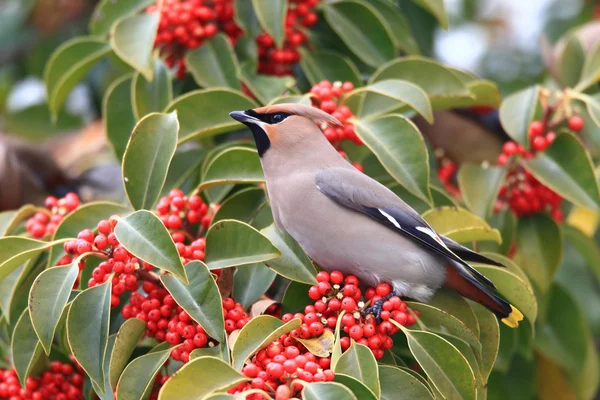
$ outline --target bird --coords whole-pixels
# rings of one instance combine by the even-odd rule
[[[501,297],[493,283],[468,263],[477,262],[502,267],[499,263],[479,254],[436,232],[420,215],[393,192],[377,181],[357,170],[327,141],[321,130],[326,126],[342,126],[337,119],[317,108],[301,104],[286,103],[239,111],[231,111],[230,117],[247,126],[252,133],[263,170],[267,193],[276,227],[290,235],[313,261],[326,271],[336,270],[357,276],[362,283],[373,287],[382,282],[389,282],[394,290],[388,295],[369,307],[369,311],[378,318],[384,301],[395,295],[426,302],[442,287],[449,288],[487,308],[509,327],[515,328],[523,318],[521,312]]]

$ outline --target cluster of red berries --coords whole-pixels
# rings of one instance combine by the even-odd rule
[[[44,205],[47,212],[40,211],[35,213],[32,217],[27,220],[25,227],[31,236],[38,239],[42,238],[47,235],[52,235],[55,231],[57,227],[67,214],[77,209],[80,203],[79,197],[74,193],[68,193],[64,198],[58,199],[53,196],[47,197]]]
[[[42,373],[40,377],[28,377],[25,383],[25,388],[23,389],[19,382],[15,368],[7,370],[0,370],[0,399],[13,400],[83,400],[83,385],[84,383],[83,372],[77,364],[75,369],[71,364],[58,361],[53,361],[50,365],[49,370]]]
[[[226,32],[233,44],[242,35],[242,31],[234,20],[233,0],[163,0],[158,30],[155,42],[155,47],[159,47],[166,58],[166,63],[171,67],[178,66],[177,74],[180,79],[185,75],[186,69],[184,55],[187,50],[200,47],[206,39],[210,39],[220,31]],[[157,6],[153,5],[147,8],[146,13],[156,12]]]
[[[158,215],[165,226],[173,233],[179,233],[173,237],[186,237],[186,229],[189,229],[191,225],[201,224],[204,229],[209,227],[212,219],[208,206],[199,195],[193,195],[188,198],[182,190],[178,189],[174,189],[170,191],[169,195],[160,199],[157,206]],[[174,242],[180,242],[178,239]]]
[[[459,197],[461,193],[459,187],[455,184],[454,177],[457,171],[457,167],[456,163],[449,158],[444,155],[444,150],[440,148],[435,150],[436,157],[437,161],[437,175],[447,192],[456,197]]]
[[[236,394],[253,389],[259,389],[273,395],[276,400],[287,400],[293,397],[297,397],[303,386],[301,382],[322,382],[334,380],[334,374],[330,368],[331,359],[327,357],[320,358],[311,353],[298,341],[291,335],[285,334],[260,351],[242,368],[242,374],[253,379],[249,382],[245,382],[231,389],[229,393]],[[263,400],[263,396],[259,394],[247,396],[246,399]]]
[[[270,35],[265,32],[261,33],[256,39],[259,59],[258,72],[263,74],[280,76],[285,75],[292,75],[293,65],[300,61],[301,56],[297,48],[307,41],[307,37],[301,29],[310,27],[316,23],[318,18],[316,13],[312,10],[318,5],[319,0],[290,0],[285,20],[285,38],[282,48],[277,48],[274,40]]]

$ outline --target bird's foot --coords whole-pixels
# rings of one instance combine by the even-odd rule
[[[376,317],[377,323],[381,323],[381,313],[383,310],[383,304],[388,300],[393,297],[398,295],[393,291],[387,295],[375,302],[369,307],[363,310],[361,314],[365,318],[369,313]]]

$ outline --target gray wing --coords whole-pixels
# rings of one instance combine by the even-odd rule
[[[478,261],[486,258],[449,239],[439,236],[420,215],[390,190],[378,182],[354,169],[346,168],[327,168],[317,172],[315,176],[315,184],[320,191],[332,200],[343,206],[369,216],[378,222],[419,243],[429,250],[447,258],[464,278],[495,289],[493,283],[486,278],[457,255],[454,250],[468,255],[472,258],[478,258],[477,262],[484,262],[498,265],[491,260],[487,261]]]

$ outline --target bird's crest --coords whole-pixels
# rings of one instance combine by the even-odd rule
[[[315,107],[294,103],[284,103],[280,104],[272,105],[254,109],[255,112],[259,114],[268,114],[280,112],[301,116],[309,119],[322,128],[323,124],[330,126],[342,126],[339,120],[331,115]]]

